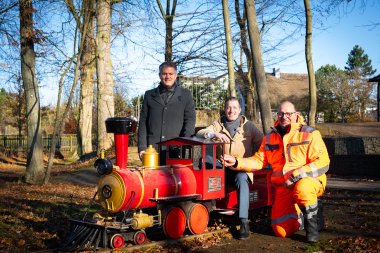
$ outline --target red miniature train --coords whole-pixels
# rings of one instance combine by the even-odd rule
[[[67,250],[92,247],[104,247],[119,248],[123,246],[125,241],[132,241],[136,244],[144,244],[147,238],[145,229],[156,226],[162,229],[167,238],[176,239],[180,237],[187,231],[192,234],[202,234],[208,226],[210,212],[235,211],[237,207],[237,191],[233,188],[225,185],[225,167],[217,162],[217,158],[223,150],[223,144],[212,140],[193,137],[189,138],[176,138],[159,143],[159,150],[166,150],[166,161],[164,166],[158,166],[158,153],[150,146],[145,153],[143,160],[143,167],[127,166],[129,133],[136,131],[136,122],[128,118],[111,118],[106,121],[107,132],[114,134],[116,158],[115,166],[109,159],[101,157],[95,163],[99,176],[97,195],[97,199],[104,209],[94,215],[90,219],[72,220],[72,231],[63,248]],[[272,205],[272,190],[270,182],[270,170],[255,172],[255,183],[250,185],[250,211]]]

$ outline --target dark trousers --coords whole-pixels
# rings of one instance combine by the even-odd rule
[[[233,171],[226,167],[226,185],[233,186],[237,189],[238,195],[239,214],[239,218],[243,218],[247,219],[248,217],[249,201],[249,178],[247,174],[248,173],[242,172]]]

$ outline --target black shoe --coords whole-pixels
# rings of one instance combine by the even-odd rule
[[[244,240],[249,238],[250,234],[250,232],[249,221],[240,221],[240,228],[238,238],[240,240]]]
[[[319,241],[319,234],[317,233],[309,233],[306,231],[307,232],[306,234],[307,242],[311,244],[318,243]]]

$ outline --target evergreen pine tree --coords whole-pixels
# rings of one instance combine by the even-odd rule
[[[368,77],[372,75],[376,72],[376,69],[373,69],[372,66],[371,61],[368,56],[360,46],[356,45],[355,45],[353,49],[351,51],[348,56],[348,59],[346,63],[347,65],[345,68],[347,72],[356,74],[363,77]]]

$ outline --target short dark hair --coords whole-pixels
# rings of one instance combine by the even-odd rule
[[[171,67],[175,69],[175,72],[177,72],[177,68],[175,63],[173,62],[164,62],[160,64],[159,68],[159,72],[160,74],[162,73],[162,69],[166,67]]]
[[[225,99],[225,103],[224,108],[226,108],[227,103],[230,101],[237,101],[239,105],[239,107],[241,107],[240,102],[238,98],[234,97],[230,96],[232,97],[228,97]]]

